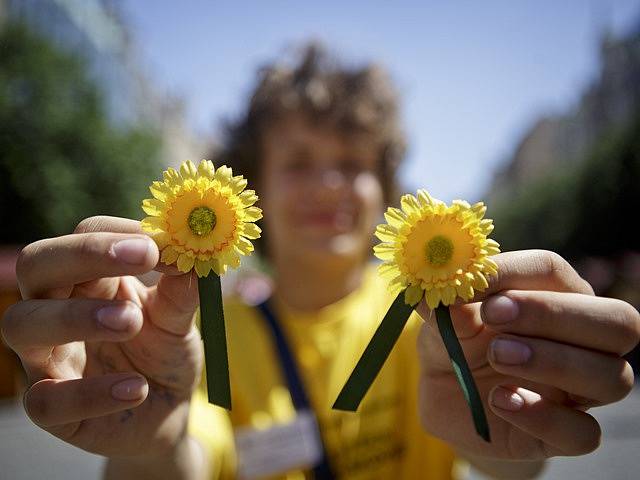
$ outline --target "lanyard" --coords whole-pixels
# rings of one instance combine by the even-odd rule
[[[305,390],[292,353],[277,319],[267,300],[257,306],[258,307],[270,328],[277,351],[280,363],[287,382],[294,406],[297,412],[301,410],[313,411]],[[319,442],[322,448],[322,456],[320,462],[313,467],[314,478],[317,480],[332,480],[336,478],[329,463],[325,446],[322,438],[318,429]]]

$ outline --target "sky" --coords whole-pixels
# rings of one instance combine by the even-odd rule
[[[575,107],[583,90],[597,75],[599,63],[599,43],[605,30],[619,36],[640,22],[640,0],[494,1],[335,1],[217,1],[123,0],[120,5],[131,28],[137,54],[154,83],[161,89],[184,98],[189,125],[201,135],[216,136],[222,119],[237,116],[254,84],[256,67],[278,58],[301,42],[311,38],[321,40],[346,63],[377,62],[387,67],[401,95],[404,126],[408,136],[410,152],[400,174],[406,192],[425,187],[437,198],[448,201],[458,197],[477,202],[487,190],[493,173],[511,155],[525,131],[542,115],[562,113]]]

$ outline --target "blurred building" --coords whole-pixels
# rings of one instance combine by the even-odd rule
[[[498,203],[507,199],[523,185],[544,175],[552,169],[569,163],[582,161],[591,147],[606,133],[623,126],[640,110],[640,17],[634,28],[623,38],[615,39],[608,34],[604,35],[600,45],[600,62],[601,66],[599,74],[584,91],[576,107],[571,111],[565,114],[540,118],[525,134],[517,146],[514,153],[497,173],[487,195],[489,202]]]
[[[151,80],[142,67],[133,44],[128,26],[118,6],[118,2],[107,0],[0,0],[0,20],[17,20],[21,21],[45,37],[57,47],[85,60],[89,74],[103,94],[106,112],[113,125],[123,128],[136,125],[148,125],[158,129],[163,141],[162,164],[175,165],[186,159],[199,160],[208,149],[208,145],[196,137],[187,126],[183,102],[180,98],[161,91]]]

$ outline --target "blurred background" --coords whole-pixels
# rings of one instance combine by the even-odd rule
[[[347,63],[377,62],[388,68],[402,96],[403,116],[411,145],[401,172],[404,189],[428,188],[439,199],[485,200],[496,225],[495,237],[505,249],[550,248],[567,257],[600,295],[621,298],[640,308],[640,242],[634,232],[640,200],[640,0],[443,2],[417,1],[238,2],[123,0],[0,0],[0,312],[19,299],[14,266],[19,249],[35,239],[69,233],[83,217],[102,214],[141,218],[140,204],[149,182],[166,166],[206,157],[219,142],[221,122],[239,114],[259,66],[314,38]],[[23,382],[18,361],[0,344],[0,478],[98,478],[102,459],[63,445],[31,425],[18,405]],[[585,458],[553,460],[545,478],[617,479],[638,478],[634,461],[640,448],[640,394],[637,388],[623,403],[593,411],[604,427],[604,447]],[[628,355],[638,375],[640,368],[639,349]]]

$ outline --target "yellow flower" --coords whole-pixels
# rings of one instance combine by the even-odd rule
[[[188,272],[194,267],[199,277],[207,276],[211,270],[220,275],[226,272],[227,267],[237,268],[240,263],[240,255],[248,255],[255,249],[249,239],[257,239],[262,231],[254,222],[262,218],[262,210],[252,205],[259,199],[253,190],[244,190],[248,182],[241,176],[232,176],[232,170],[224,165],[216,169],[211,161],[203,159],[197,167],[190,161],[182,162],[178,172],[171,167],[163,173],[163,181],[155,181],[149,188],[154,198],[144,200],[141,207],[149,216],[141,221],[142,229],[153,238],[161,252],[161,261],[166,264],[176,263],[180,272]]]
[[[461,200],[456,200],[449,206],[439,200],[433,198],[424,190],[418,190],[417,197],[405,194],[401,200],[401,209],[389,208],[384,216],[388,223],[379,225],[376,230],[376,235],[382,242],[374,247],[375,255],[384,262],[379,266],[379,274],[391,280],[390,288],[396,294],[405,289],[405,303],[415,306],[425,295],[428,308],[435,309],[439,304],[452,305],[458,296],[468,302],[474,295],[474,289],[480,291],[488,288],[487,275],[497,274],[497,265],[489,256],[499,253],[499,244],[486,236],[493,230],[492,220],[482,218],[487,210],[482,201],[473,205]]]

